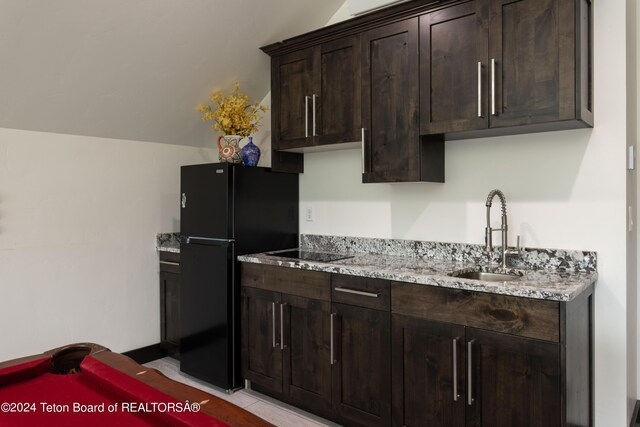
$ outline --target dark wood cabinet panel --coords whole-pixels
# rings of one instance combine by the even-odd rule
[[[353,35],[323,43],[283,55],[277,55],[272,57],[272,149],[272,169],[284,172],[303,172],[303,155],[298,152],[286,152],[281,150],[303,151],[325,145],[359,141],[361,128],[360,109],[360,44],[358,35]]]
[[[491,120],[491,127],[511,126],[572,119],[576,116],[575,105],[576,82],[575,77],[575,63],[574,28],[572,19],[575,1],[557,0],[491,0],[489,51],[489,59],[495,61],[496,101],[496,111]]]
[[[378,426],[389,425],[391,418],[390,349],[390,314],[384,311],[380,311],[342,304],[332,304],[332,312],[335,316],[334,329],[335,361],[333,367],[333,408],[339,419],[349,425]]]
[[[180,359],[180,287],[181,283],[180,278],[180,254],[160,250],[159,255],[160,262],[159,266],[160,298],[160,317],[161,333],[160,346],[167,351],[168,355],[176,359]]]
[[[283,351],[284,393],[292,403],[304,409],[329,416],[331,409],[331,374],[330,351],[330,302],[322,301],[283,294],[282,298],[284,321]]]
[[[160,275],[160,302],[161,324],[161,346],[168,351],[169,355],[175,358],[179,359],[180,353],[180,274],[161,270]]]
[[[363,178],[363,182],[387,182],[420,181],[419,110],[418,23],[418,19],[414,18],[365,32],[362,37],[362,119],[365,130],[364,157],[365,162]]]
[[[533,338],[557,342],[560,340],[560,302],[540,300],[512,296],[420,285],[398,282],[392,282],[392,311],[429,320],[453,323]]]
[[[393,315],[392,319],[393,405],[393,426],[420,427],[424,426],[441,427],[458,427],[465,425],[465,374],[464,327],[447,323],[432,322],[400,315]],[[454,377],[456,386],[454,391]]]
[[[314,81],[313,85],[316,105],[315,129],[311,129],[313,135],[316,140],[312,145],[321,145],[360,141],[361,120],[360,99],[361,88],[360,83],[360,37],[356,35],[325,43],[314,49],[315,63],[319,64],[314,76]]]
[[[466,332],[467,344],[472,351],[466,355],[471,359],[471,371],[466,374],[471,376],[471,391],[472,403],[467,410],[467,426],[483,426],[508,427],[519,425],[549,427],[561,425],[561,404],[560,344],[551,343],[469,328]]]
[[[488,128],[488,108],[487,67],[486,60],[488,53],[486,21],[482,15],[484,2],[473,1],[420,16],[421,108],[421,132],[425,134],[436,134]]]
[[[425,134],[447,134],[447,139],[512,134],[593,126],[592,99],[590,2],[569,0],[481,0],[456,5],[422,15],[420,23],[421,73],[421,132]]]
[[[242,305],[241,309],[242,323],[242,351],[241,360],[243,377],[258,385],[278,393],[282,393],[282,352],[280,348],[280,316],[279,309],[280,297],[279,293],[246,287],[242,287],[241,294]]]
[[[272,101],[272,135],[272,147],[276,150],[304,144],[309,134],[310,105],[308,99],[312,91],[313,54],[311,50],[302,50],[274,58],[272,64],[274,79],[273,83],[277,91]]]

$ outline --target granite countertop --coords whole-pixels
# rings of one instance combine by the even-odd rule
[[[425,242],[405,240],[330,236],[300,235],[300,250],[336,254],[350,258],[327,262],[300,260],[277,256],[278,251],[239,256],[238,261],[389,280],[449,288],[556,301],[570,301],[595,283],[597,279],[597,256],[595,252],[570,250],[523,248],[520,257],[514,259],[514,267],[504,271],[498,267],[500,255],[498,249],[493,252],[490,265],[481,245],[455,243]],[[520,275],[518,279],[506,282],[493,282],[452,277],[451,274],[459,271],[497,271]],[[162,233],[157,235],[156,248],[160,251],[180,253],[179,233]]]
[[[456,244],[457,259],[446,259],[452,253],[451,248],[442,245],[456,245],[432,243],[430,247],[441,248],[420,256],[410,256],[397,249],[397,242],[387,240],[384,244],[393,249],[388,253],[378,254],[353,252],[353,247],[332,243],[331,247],[315,245],[301,238],[301,250],[338,254],[352,257],[330,262],[320,262],[281,257],[277,256],[278,251],[239,256],[238,261],[373,278],[465,290],[556,301],[570,301],[594,284],[597,279],[595,252],[539,250],[529,249],[523,252],[523,266],[530,267],[534,265],[538,268],[510,268],[505,271],[498,267],[497,263],[480,262],[471,256],[460,256],[460,246]],[[513,281],[493,282],[452,277],[451,274],[460,270],[469,271],[494,271],[506,272],[522,276]],[[470,254],[478,245],[463,245]],[[329,251],[325,249],[341,248],[341,251]],[[540,268],[543,261],[548,268]],[[412,250],[419,253],[414,244]]]
[[[156,250],[164,252],[180,253],[180,246],[179,233],[159,233],[156,237]]]

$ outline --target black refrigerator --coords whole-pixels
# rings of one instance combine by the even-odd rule
[[[237,255],[298,247],[298,174],[272,172],[269,168],[249,167],[226,163],[183,166],[181,168],[181,215],[180,226],[181,276],[180,311],[181,333],[180,350],[181,356],[180,367],[181,371],[229,391],[243,386],[240,371],[240,279]]]

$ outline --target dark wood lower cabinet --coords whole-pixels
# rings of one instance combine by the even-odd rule
[[[284,320],[283,325],[284,334],[283,343],[283,356],[284,392],[293,404],[307,410],[327,416],[331,415],[331,374],[330,351],[330,305],[329,301],[323,301],[296,296],[283,294],[282,299]]]
[[[242,374],[244,378],[260,386],[265,387],[278,393],[282,393],[282,352],[280,348],[280,316],[278,311],[280,299],[280,293],[253,288],[243,287],[241,291],[242,306],[241,310],[242,322]]]
[[[486,426],[497,427],[530,426],[550,427],[561,425],[561,409],[560,344],[475,329],[453,324],[435,322],[398,315],[393,315],[393,368],[394,426],[464,426],[473,427]]]
[[[390,316],[389,312],[341,304],[332,304],[332,311],[334,318],[334,336],[333,393],[333,408],[341,421],[348,425],[377,426],[389,425],[391,417],[390,396],[391,389],[390,360]]]
[[[430,321],[399,315],[392,315],[393,331],[392,355],[393,363],[392,374],[393,400],[393,426],[421,427],[423,426],[448,427],[465,426],[465,403],[464,386],[465,382],[464,347],[464,326]]]
[[[173,358],[180,359],[180,255],[175,253],[165,252],[160,252],[160,271],[159,275],[160,283],[160,317],[161,331],[160,346]]]
[[[242,374],[257,390],[347,426],[467,427],[558,426],[593,426],[593,361],[592,344],[593,288],[586,290],[572,301],[560,303],[403,283],[269,266],[250,265],[242,268]],[[540,315],[546,313],[547,323]]]
[[[469,328],[466,332],[467,347],[471,352],[467,354],[471,369],[471,389],[467,389],[467,394],[472,400],[467,405],[467,426],[490,426],[501,427],[524,426],[552,427],[561,425],[561,403],[560,344],[547,342]]]

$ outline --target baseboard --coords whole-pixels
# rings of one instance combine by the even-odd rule
[[[141,364],[147,363],[155,360],[163,358],[167,356],[167,351],[161,347],[159,343],[144,347],[132,350],[122,353],[124,355],[131,358],[138,363]]]

